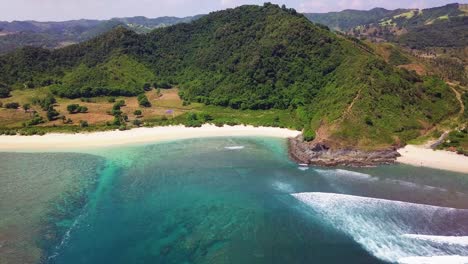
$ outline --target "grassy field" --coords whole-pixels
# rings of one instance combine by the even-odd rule
[[[161,89],[159,95],[157,90],[152,90],[145,93],[152,107],[139,107],[137,97],[99,97],[87,99],[69,99],[56,97],[57,102],[53,107],[61,114],[55,121],[47,121],[46,112],[42,110],[40,106],[33,104],[33,98],[42,98],[51,92],[46,88],[34,89],[14,90],[11,97],[0,100],[3,106],[0,110],[0,131],[16,131],[22,134],[29,134],[57,132],[99,131],[120,128],[109,124],[115,117],[109,113],[114,105],[112,101],[125,100],[125,106],[121,108],[122,113],[129,117],[124,127],[128,128],[135,127],[134,120],[140,120],[142,126],[157,126],[186,124],[190,115],[200,116],[199,123],[213,123],[219,125],[225,124],[229,125],[244,124],[259,126],[270,126],[302,129],[299,121],[294,118],[294,114],[287,110],[237,110],[215,106],[208,106],[197,103],[187,105],[180,99],[177,88],[169,89]],[[24,123],[31,120],[34,110],[44,119],[45,123],[29,127],[24,127]],[[86,113],[69,114],[66,107],[71,104],[77,104],[89,108]],[[21,106],[25,104],[31,104],[31,110],[25,111],[22,107],[15,109],[6,109],[5,104],[16,101]],[[66,119],[70,118],[73,122],[69,124],[64,123],[62,115]],[[80,126],[80,121],[86,121],[90,126],[84,127]],[[138,116],[134,115],[135,110],[141,110],[142,114]]]

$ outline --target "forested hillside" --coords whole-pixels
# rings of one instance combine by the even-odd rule
[[[392,17],[409,11],[411,11],[407,9],[403,9],[389,10],[382,8],[375,8],[367,11],[363,10],[344,10],[340,12],[318,13],[305,13],[304,15],[311,21],[325,25],[335,30],[348,31],[358,26],[370,24],[378,22],[385,18]]]
[[[416,9],[403,9],[389,10],[377,8],[368,11],[350,10],[320,14],[310,13],[306,15],[311,21],[329,26],[331,28],[352,34],[356,37],[364,37],[376,40],[382,39],[397,42],[415,48],[438,47],[461,47],[466,46],[468,39],[466,27],[468,10],[467,5],[459,4],[450,4],[443,6],[420,10]]]
[[[0,21],[0,54],[12,51],[20,47],[29,46],[39,47],[51,49],[62,47],[68,45],[85,41],[100,35],[120,26],[125,27],[139,33],[146,33],[156,28],[174,25],[180,23],[187,23],[202,16],[203,15],[184,17],[183,18],[173,17],[146,18],[141,16],[135,17],[114,18],[109,20],[85,20],[87,19],[58,22],[17,21],[9,22]]]
[[[246,6],[213,13],[188,24],[181,24],[156,30],[148,34],[139,35],[125,28],[119,28],[90,41],[53,51],[35,48],[25,48],[0,58],[0,81],[7,86],[20,89],[48,86],[56,95],[74,98],[109,95],[138,95],[150,86],[159,87],[168,84],[179,87],[181,96],[187,103],[194,102],[240,109],[289,109],[292,118],[300,120],[308,139],[313,139],[317,130],[317,140],[327,141],[332,146],[343,147],[376,148],[403,143],[460,109],[455,97],[443,81],[433,78],[423,79],[414,73],[391,66],[374,54],[365,44],[339,36],[323,27],[312,24],[302,15],[291,9],[270,4],[263,6]]]

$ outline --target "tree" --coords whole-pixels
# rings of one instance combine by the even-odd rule
[[[142,115],[142,111],[140,110],[135,110],[133,114],[136,116],[141,116]]]
[[[77,110],[79,113],[84,113],[88,112],[88,108],[85,106],[79,106]]]
[[[80,120],[80,127],[85,128],[83,127],[88,127],[89,125],[87,121]]]
[[[150,83],[146,83],[143,85],[143,89],[146,91],[150,91],[151,89],[151,84]]]
[[[2,83],[0,83],[0,98],[5,98],[10,96],[10,94],[11,88],[6,85]]]
[[[138,99],[139,105],[145,107],[151,107],[151,104],[148,99],[146,95],[144,94],[140,94],[137,99]]]
[[[19,103],[15,102],[9,102],[11,103],[6,103],[5,106],[5,108],[10,109],[17,109],[19,107]]]
[[[27,128],[28,127],[36,125],[43,123],[45,123],[44,119],[39,114],[35,113],[34,112],[32,119],[28,121],[24,124]]]
[[[78,112],[78,110],[80,106],[77,104],[71,104],[67,106],[67,110],[70,114],[74,114],[74,113]]]
[[[138,119],[134,119],[136,120],[133,120],[133,125],[138,126],[138,127],[142,125],[142,121]]]
[[[31,107],[29,103],[25,103],[27,104],[23,104],[23,106],[22,106],[25,112],[28,112],[29,111]]]
[[[48,109],[46,114],[49,121],[53,121],[54,120],[60,115],[58,111],[55,110],[53,106],[50,106]]]
[[[314,140],[316,136],[315,132],[312,129],[308,128],[303,131],[303,135],[304,141],[305,141],[309,142]]]

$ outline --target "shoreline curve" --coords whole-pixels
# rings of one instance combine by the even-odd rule
[[[121,131],[117,130],[86,133],[52,133],[44,135],[23,136],[19,135],[11,136],[0,135],[0,152],[47,151],[77,149],[119,146],[126,145],[149,143],[170,140],[198,138],[219,137],[254,136],[261,136],[281,138],[297,137],[302,132],[283,128],[246,126],[242,125],[218,127],[214,125],[205,124],[201,127],[196,128],[181,126],[183,125],[174,126],[154,127],[148,128],[144,127]]]

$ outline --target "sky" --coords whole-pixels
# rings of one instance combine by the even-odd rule
[[[89,19],[108,19],[114,17],[145,16],[153,18],[163,16],[189,16],[199,14],[206,14],[212,11],[220,10],[246,4],[255,4],[260,5],[269,0],[263,0],[259,1],[255,0],[0,0],[0,21],[25,20],[52,21],[59,21],[86,18]],[[300,12],[321,12],[340,11],[346,9],[358,9],[367,10],[376,7],[383,7],[388,9],[405,8],[424,8],[444,5],[457,0],[442,0],[283,0],[277,1],[273,0],[269,2],[280,4],[285,4],[287,7],[294,8]],[[461,3],[468,3],[464,0]]]

